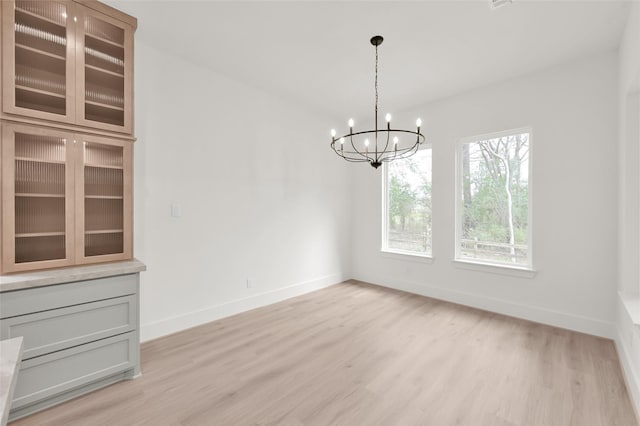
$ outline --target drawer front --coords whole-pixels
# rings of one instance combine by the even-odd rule
[[[27,359],[123,333],[137,329],[137,296],[126,296],[117,298],[35,313],[36,314],[23,315],[0,320],[0,338],[5,339],[21,336],[24,338],[24,344],[23,361]]]
[[[14,395],[14,399],[11,406],[13,410],[106,377],[132,369],[135,367],[137,342],[135,332],[130,332],[125,334],[90,343],[28,360],[22,362]]]
[[[58,308],[105,299],[129,295],[137,293],[138,283],[138,273],[122,275],[98,279],[74,282],[6,292],[0,294],[0,318],[5,318]]]

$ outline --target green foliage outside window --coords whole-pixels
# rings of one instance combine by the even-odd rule
[[[462,145],[461,161],[462,177],[462,199],[461,238],[459,251],[460,257],[511,264],[526,265],[528,261],[528,189],[529,133],[522,133],[492,139],[469,142]]]
[[[397,250],[413,252],[421,254],[431,254],[431,149],[423,149],[413,156],[406,159],[393,161],[387,165],[387,200],[388,204],[387,225],[387,248]]]

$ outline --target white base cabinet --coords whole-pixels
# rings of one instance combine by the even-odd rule
[[[2,340],[22,336],[24,340],[22,361],[9,415],[11,421],[119,380],[134,378],[140,374],[139,335],[139,272],[113,276],[4,291],[0,293],[0,336]]]

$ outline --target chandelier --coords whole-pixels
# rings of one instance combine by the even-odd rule
[[[360,131],[354,132],[354,119],[348,119],[349,132],[342,136],[337,137],[335,129],[331,129],[331,147],[338,155],[351,162],[368,162],[376,169],[381,166],[383,162],[388,162],[398,159],[406,158],[416,153],[419,147],[426,139],[420,131],[421,125],[421,118],[416,119],[417,131],[391,128],[391,114],[386,113],[386,128],[378,129],[378,47],[384,41],[382,36],[377,35],[371,38],[370,42],[375,48],[375,128],[371,130]]]

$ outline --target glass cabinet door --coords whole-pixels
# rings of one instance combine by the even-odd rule
[[[2,55],[3,63],[3,107],[5,112],[38,118],[72,123],[75,119],[75,61],[74,24],[70,2],[63,0],[17,0],[15,1],[2,1],[3,27]]]
[[[2,131],[2,199],[3,257],[2,272],[9,272],[63,266],[73,263],[73,243],[75,199],[73,195],[74,175],[73,134],[47,130],[46,132],[36,127],[4,124]]]
[[[132,108],[133,104],[132,93],[133,63],[133,28],[122,22],[87,8],[78,9],[79,24],[77,28],[76,54],[78,67],[77,90],[78,96],[77,105],[79,124],[126,133],[132,133]]]
[[[85,136],[79,143],[82,151],[76,170],[76,199],[77,213],[76,256],[79,263],[125,259],[132,257],[132,175],[131,143],[105,138]]]

